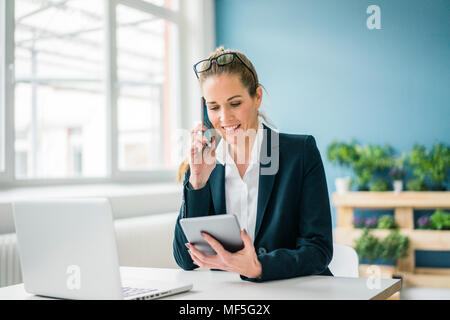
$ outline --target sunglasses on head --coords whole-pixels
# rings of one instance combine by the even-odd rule
[[[194,71],[197,77],[198,78],[199,78],[198,74],[202,72],[204,72],[208,71],[211,67],[213,62],[216,61],[217,65],[220,66],[224,66],[233,62],[236,56],[238,59],[251,73],[256,84],[256,77],[253,71],[237,53],[231,52],[233,53],[225,53],[218,56],[214,58],[209,59],[205,59],[200,61],[194,65]]]

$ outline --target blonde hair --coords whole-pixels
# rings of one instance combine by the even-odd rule
[[[252,63],[245,55],[241,53],[236,50],[226,49],[225,50],[223,46],[219,46],[207,59],[212,59],[226,53],[234,53],[238,55],[247,65],[252,71],[252,72],[238,59],[234,59],[231,63],[224,65],[220,66],[216,63],[212,63],[211,67],[206,71],[198,74],[199,78],[200,87],[202,87],[205,80],[211,76],[217,76],[222,74],[235,75],[239,75],[243,85],[248,91],[251,97],[253,97],[256,95],[256,91],[259,85],[258,75]]]
[[[198,74],[200,87],[201,87],[206,79],[210,76],[224,74],[235,75],[239,75],[243,86],[248,90],[250,97],[255,97],[257,88],[260,86],[265,89],[259,82],[257,73],[253,65],[245,55],[235,50],[226,49],[222,46],[220,46],[207,58],[210,59],[217,57],[222,54],[227,53],[236,53],[250,68],[253,72],[254,78],[249,69],[236,58],[232,63],[219,67],[216,62],[212,64],[209,70]],[[177,182],[180,183],[185,179],[185,175],[189,168],[189,156],[188,154],[179,166],[177,174]],[[267,118],[262,112],[258,110],[257,115],[262,118],[264,122],[270,125],[270,123]]]

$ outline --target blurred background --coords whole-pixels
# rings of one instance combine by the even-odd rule
[[[421,286],[450,286],[450,238],[448,234],[449,188],[450,102],[450,28],[449,21],[450,3],[445,0],[397,0],[393,1],[337,0],[111,0],[5,0],[0,5],[0,234],[14,234],[10,205],[14,200],[50,196],[108,196],[113,202],[116,219],[146,216],[155,213],[176,212],[180,204],[181,187],[175,183],[176,169],[186,154],[187,133],[200,118],[199,98],[200,92],[191,65],[204,58],[218,46],[240,50],[252,61],[265,88],[262,110],[280,132],[314,135],[320,151],[326,172],[334,228],[350,226],[339,222],[339,207],[353,207],[352,200],[342,198],[343,194],[368,192],[366,201],[385,202],[387,207],[355,207],[349,218],[357,230],[371,225],[375,229],[380,218],[387,215],[394,219],[400,229],[397,206],[411,208],[412,229],[419,229],[429,221],[429,231],[439,229],[432,222],[442,216],[442,233],[419,235],[424,238],[439,237],[440,246],[428,245],[433,250],[411,250],[416,240],[412,237],[406,251],[413,255],[416,267],[439,268],[440,281],[421,282]],[[421,196],[412,197],[411,203],[397,203],[392,197],[395,179],[402,181],[401,192],[434,192],[430,201],[434,205],[414,204]],[[336,235],[335,240],[354,246],[354,242]],[[376,200],[371,199],[371,192],[378,192]],[[439,209],[444,212],[429,220]]]
[[[351,170],[341,172],[326,157],[327,146],[336,140],[348,143],[353,138],[361,144],[385,145],[390,144],[399,154],[411,151],[416,142],[430,148],[437,142],[450,144],[450,93],[448,89],[450,73],[449,47],[450,33],[448,14],[450,8],[448,1],[319,1],[286,1],[251,0],[247,1],[219,0],[216,4],[216,32],[217,44],[239,49],[246,53],[254,63],[261,79],[268,92],[266,112],[281,132],[311,134],[315,136],[325,164],[329,189],[333,192],[335,178],[343,174],[353,175]],[[370,15],[365,12],[371,4],[379,4],[382,29],[369,29],[365,24]]]

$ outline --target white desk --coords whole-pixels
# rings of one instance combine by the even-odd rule
[[[239,275],[227,272],[206,270],[184,271],[180,269],[165,269],[121,267],[121,272],[124,286],[144,287],[153,280],[181,281],[193,283],[193,290],[165,298],[163,299],[190,300],[301,300],[305,299],[312,300],[340,300],[355,299],[359,300],[380,299],[386,299],[401,289],[401,279],[380,279],[379,288],[369,288],[366,278],[346,278],[323,276],[309,276],[290,279],[258,283],[254,283],[241,280]],[[28,299],[46,299],[25,293],[23,283],[18,285],[0,288],[0,300],[9,299],[19,300]]]

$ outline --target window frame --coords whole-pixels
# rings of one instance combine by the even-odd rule
[[[108,145],[111,149],[109,151],[110,167],[110,175],[114,181],[150,181],[154,182],[169,181],[175,181],[176,174],[176,170],[147,170],[143,171],[139,170],[125,171],[119,169],[119,161],[118,138],[119,134],[118,125],[118,105],[117,101],[118,97],[117,57],[116,32],[117,28],[116,23],[117,22],[116,15],[118,5],[123,5],[171,22],[177,25],[179,31],[182,27],[181,20],[179,12],[157,6],[153,4],[139,0],[117,0],[111,1],[105,0],[107,9],[107,26],[105,29],[106,34],[107,52],[112,52],[108,60],[107,95],[109,100],[109,118],[108,125],[110,126],[107,135],[110,140]],[[180,37],[178,37],[177,44],[179,49],[181,46]],[[179,110],[180,106],[176,105],[175,110]],[[178,118],[177,124],[181,123]]]
[[[179,0],[179,10],[175,11],[139,0],[103,0],[105,8],[104,51],[106,64],[105,71],[107,130],[106,138],[107,150],[106,162],[107,172],[106,177],[94,178],[75,177],[71,178],[26,179],[15,179],[15,162],[14,94],[15,85],[14,76],[14,53],[15,47],[14,32],[15,24],[14,1],[0,1],[0,31],[3,37],[1,52],[5,52],[1,62],[4,68],[0,75],[1,79],[0,86],[4,93],[0,101],[0,113],[3,107],[5,124],[4,129],[4,139],[5,171],[0,173],[0,187],[18,187],[48,185],[67,185],[109,183],[148,183],[175,182],[176,170],[120,171],[118,164],[117,83],[116,17],[116,9],[118,5],[124,5],[164,19],[176,24],[178,31],[177,44],[179,53],[175,56],[177,72],[179,76],[175,83],[176,88],[174,106],[177,116],[174,120],[177,129],[189,130],[195,121],[200,118],[200,111],[197,107],[198,97],[200,93],[196,79],[191,74],[191,65],[211,52],[215,46],[214,0],[189,0],[189,5],[183,0]],[[182,107],[180,101],[184,102]]]
[[[5,76],[4,68],[6,60],[2,57],[0,60],[0,175],[5,174],[5,158],[4,160],[5,152],[5,123],[4,114],[5,110],[4,87],[4,74]],[[0,23],[0,52],[5,52],[5,23]],[[0,5],[0,21],[5,21],[5,6],[3,1]]]
[[[0,51],[5,54],[0,54],[1,60],[0,64],[2,65],[0,76],[0,83],[1,87],[0,92],[0,124],[3,128],[0,134],[0,139],[3,139],[0,154],[3,158],[4,169],[0,174],[0,182],[11,182],[14,178],[14,111],[14,84],[14,45],[10,45],[14,42],[14,6],[13,1],[2,1],[0,4]]]

